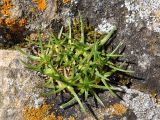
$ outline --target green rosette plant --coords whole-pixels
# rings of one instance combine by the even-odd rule
[[[40,36],[39,38],[39,42],[35,43],[39,49],[38,54],[36,55],[32,55],[25,52],[20,49],[18,49],[21,53],[25,54],[32,63],[27,63],[22,61],[27,68],[37,71],[43,74],[48,76],[48,80],[43,84],[43,87],[48,88],[50,91],[46,93],[43,93],[43,95],[52,95],[60,92],[65,91],[70,93],[71,99],[67,102],[61,105],[61,108],[64,108],[74,103],[74,102],[78,102],[82,110],[85,111],[85,108],[80,98],[84,98],[84,100],[88,100],[89,96],[94,96],[97,101],[103,106],[104,106],[96,91],[98,89],[103,90],[107,90],[113,95],[115,95],[114,88],[115,87],[110,84],[112,75],[118,72],[128,73],[133,72],[122,68],[126,63],[115,62],[118,58],[124,56],[118,53],[118,49],[121,47],[122,43],[119,44],[113,51],[109,52],[105,49],[104,45],[108,44],[111,38],[113,33],[116,31],[116,27],[112,27],[114,28],[100,39],[94,39],[92,43],[87,42],[87,38],[84,32],[84,26],[81,16],[80,19],[80,28],[81,34],[79,39],[75,39],[72,33],[73,30],[70,21],[69,23],[67,32],[63,32],[63,26],[62,28],[57,36],[51,35],[48,42],[43,43]]]

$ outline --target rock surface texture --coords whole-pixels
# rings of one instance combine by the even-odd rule
[[[123,53],[127,55],[126,60],[131,63],[129,67],[135,71],[132,78],[132,89],[126,89],[125,87],[126,94],[123,95],[123,101],[113,98],[106,92],[100,95],[107,108],[98,107],[98,109],[95,104],[91,105],[93,109],[93,114],[90,113],[85,115],[80,112],[77,105],[66,110],[59,110],[58,105],[62,102],[59,97],[49,98],[56,103],[52,111],[57,111],[68,118],[74,110],[75,119],[82,120],[89,120],[96,119],[96,117],[101,120],[160,120],[160,109],[159,105],[160,97],[160,50],[160,0],[68,0],[68,2],[63,2],[66,0],[46,0],[46,8],[42,10],[43,6],[39,6],[39,10],[36,3],[31,0],[10,0],[14,7],[10,8],[11,15],[9,16],[0,15],[1,18],[5,19],[10,18],[18,20],[24,17],[27,21],[24,27],[24,32],[19,32],[15,35],[23,34],[24,36],[39,29],[46,31],[51,30],[58,32],[62,25],[66,25],[68,16],[72,18],[78,16],[78,12],[80,12],[85,21],[96,27],[95,31],[105,32],[109,31],[113,26],[117,26],[117,35],[113,42],[113,46],[116,46],[120,41],[123,42],[126,47]],[[31,71],[26,70],[20,63],[20,59],[24,58],[15,51],[0,50],[0,120],[21,120],[21,111],[24,105],[31,105],[33,106],[38,105],[38,101],[43,101],[38,99],[39,90],[34,86],[41,80]],[[110,114],[111,105],[117,102],[124,105],[127,111],[124,115],[115,117],[113,114]],[[4,25],[0,23],[0,45],[6,42],[8,38],[5,34],[9,31],[13,35],[12,27]],[[89,100],[89,103],[94,103],[93,100]],[[1,0],[0,4],[3,5]]]
[[[23,120],[22,113],[22,111],[26,105],[29,106],[38,106],[42,101],[43,103],[43,98],[41,98],[40,99],[39,94],[41,90],[36,87],[40,80],[33,72],[26,70],[23,66],[20,61],[21,59],[25,59],[16,51],[4,50],[0,50],[0,95],[0,120]]]

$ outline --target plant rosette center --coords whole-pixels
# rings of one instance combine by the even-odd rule
[[[85,110],[80,98],[84,98],[86,101],[90,96],[94,96],[99,103],[104,106],[96,91],[98,89],[104,90],[108,90],[113,95],[115,95],[114,91],[114,87],[110,83],[110,78],[114,73],[119,72],[129,73],[131,71],[123,69],[124,63],[115,62],[118,58],[124,56],[120,54],[119,55],[118,50],[122,46],[121,42],[112,52],[108,52],[104,46],[109,43],[112,36],[116,29],[115,27],[102,38],[97,40],[95,36],[94,43],[89,43],[85,34],[84,30],[85,24],[84,26],[81,16],[80,19],[80,37],[75,39],[72,33],[73,31],[70,21],[69,24],[68,31],[64,33],[63,26],[57,37],[53,35],[51,35],[47,43],[44,44],[39,36],[39,42],[34,44],[38,45],[39,50],[39,54],[34,56],[26,53],[20,49],[18,50],[29,57],[28,58],[37,65],[34,65],[23,62],[27,67],[33,70],[41,72],[43,74],[48,76],[49,78],[43,86],[51,90],[47,93],[43,93],[43,95],[52,95],[60,92],[64,90],[68,91],[71,96],[71,100],[61,105],[61,108],[64,108],[74,103],[74,102],[78,102],[83,112]]]

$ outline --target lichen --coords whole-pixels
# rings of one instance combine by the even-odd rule
[[[14,7],[13,6],[10,1],[11,0],[2,0],[3,2],[3,4],[1,8],[1,14],[5,15],[6,16],[10,16],[10,10],[9,12],[10,8]]]
[[[123,116],[126,112],[126,107],[122,104],[118,103],[114,103],[116,104],[110,106],[109,109],[109,113],[113,116]]]
[[[46,0],[33,0],[33,3],[34,1],[37,5],[38,10],[43,11],[46,9]]]
[[[70,3],[72,1],[70,0],[63,0],[63,3],[66,4]]]
[[[143,21],[141,20],[145,21],[146,25],[147,28],[156,32],[160,32],[159,23],[160,19],[159,15],[160,5],[160,1],[158,0],[144,0],[146,1],[142,0],[125,0],[125,6],[128,10],[128,14],[126,16],[126,23],[129,23],[125,25],[128,27],[129,24],[132,23],[137,27],[139,23],[138,21]]]
[[[9,43],[13,45],[19,41],[23,40],[24,39],[24,35],[23,34],[25,31],[25,26],[27,23],[27,22],[26,18],[21,17],[17,18],[15,17],[14,19],[14,15],[12,15],[11,9],[16,6],[13,6],[10,0],[5,0],[1,1],[3,2],[2,6],[0,6],[0,12],[1,10],[0,19],[0,28],[1,26],[0,32],[1,32],[4,39],[4,44],[7,44],[3,46],[5,47],[6,45],[6,47],[10,46]]]
[[[63,116],[55,116],[54,113],[50,113],[49,111],[51,108],[51,106],[46,104],[43,104],[42,106],[38,108],[30,107],[26,106],[23,111],[23,116],[25,120],[62,120],[64,119]],[[67,119],[70,120],[75,120],[74,117],[71,116]]]

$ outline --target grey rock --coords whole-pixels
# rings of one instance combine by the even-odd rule
[[[158,96],[160,93],[160,83],[159,79],[160,75],[157,71],[160,71],[160,50],[159,52],[160,47],[160,43],[159,38],[160,40],[159,25],[160,21],[159,20],[159,7],[160,1],[158,0],[115,0],[108,1],[104,0],[75,0],[77,3],[72,2],[72,3],[69,7],[67,6],[60,8],[65,13],[64,8],[68,9],[69,12],[66,11],[66,14],[61,14],[60,13],[60,17],[66,22],[66,15],[73,17],[78,15],[78,11],[80,11],[84,19],[90,23],[90,24],[95,26],[97,31],[101,31],[102,32],[110,30],[113,26],[117,26],[117,35],[112,46],[116,46],[119,42],[123,42],[126,47],[124,52],[127,56],[126,60],[131,63],[130,68],[135,71],[133,76],[138,79],[134,79],[135,85],[140,87],[136,87],[140,89],[146,88],[148,92],[157,91]]]
[[[36,3],[31,0],[28,1],[24,0],[12,0],[13,8],[12,6],[11,13],[11,18],[19,19],[20,18],[27,18],[27,23],[26,27],[28,30],[29,31],[34,31],[39,29],[43,29],[43,30],[50,25],[51,25],[52,20],[56,18],[57,4],[57,0],[45,0],[47,1],[46,4],[46,9],[44,11],[38,10]]]
[[[132,109],[135,114],[137,118],[137,120],[159,120],[160,118],[160,106],[157,104],[155,100],[151,95],[147,94],[144,93],[134,89],[129,89],[125,88],[126,93],[123,97],[123,101],[120,102],[123,103],[128,109]],[[136,96],[134,95],[135,93],[136,95]]]
[[[152,120],[158,120],[160,115],[160,110],[153,98],[148,94],[139,91],[134,89],[144,90],[142,91],[148,92],[157,91],[157,95],[160,95],[160,72],[159,74],[160,68],[160,29],[159,25],[160,21],[160,1],[158,0],[100,0],[72,0],[70,4],[65,5],[61,3],[57,10],[57,5],[56,0],[47,0],[47,8],[44,12],[36,10],[36,5],[30,0],[12,0],[14,7],[12,13],[13,17],[19,18],[23,17],[23,14],[27,16],[28,20],[28,24],[26,27],[28,31],[33,31],[39,29],[40,26],[44,31],[51,27],[52,29],[56,28],[56,30],[60,29],[61,25],[67,25],[67,17],[74,17],[78,15],[78,11],[80,11],[85,21],[88,21],[91,25],[95,26],[97,31],[106,32],[110,30],[113,26],[117,26],[117,35],[112,46],[116,46],[119,42],[123,42],[125,44],[126,48],[124,52],[127,56],[126,60],[132,63],[129,67],[135,71],[134,75],[134,82],[133,89],[126,89],[127,93],[125,94],[123,98],[125,102],[123,102],[127,107],[130,112],[122,118],[114,118],[117,119],[125,119]],[[20,64],[19,59],[20,55],[15,52],[11,53],[5,51],[5,55],[0,53],[0,63],[2,67],[0,67],[0,74],[2,74],[0,77],[1,81],[0,86],[0,95],[1,93],[0,102],[0,107],[5,109],[7,111],[2,114],[9,117],[16,115],[17,112],[14,111],[16,105],[10,106],[10,101],[15,101],[14,95],[15,96],[19,95],[17,99],[22,99],[19,103],[24,103],[22,102],[27,100],[20,96],[32,96],[32,100],[37,106],[41,100],[34,101],[34,93],[30,91],[31,89],[26,88],[24,85],[28,84],[28,86],[35,86],[34,81],[31,75],[33,72],[25,70]],[[71,115],[68,113],[75,110],[75,115],[77,119],[86,119],[90,120],[95,118],[90,114],[84,117],[77,106],[74,108],[68,109],[67,113],[63,111],[64,115]],[[104,115],[108,116],[107,108],[96,108],[94,105],[93,109],[98,117],[100,119],[104,119]],[[107,107],[111,103],[112,99],[105,91],[102,96],[103,101]],[[34,8],[35,12],[33,12],[31,8]],[[9,112],[11,108],[14,112]],[[58,103],[60,100],[58,97],[57,99]],[[24,81],[19,78],[23,77]],[[11,56],[13,56],[11,60],[10,59]],[[147,88],[145,90],[142,88]],[[4,107],[5,105],[9,107]],[[32,80],[28,83],[29,80]],[[9,94],[8,96],[5,94]]]
[[[43,90],[37,88],[36,85],[38,85],[41,81],[39,80],[41,80],[35,73],[25,69],[20,60],[25,60],[25,57],[24,57],[19,53],[17,51],[9,50],[0,50],[0,95],[0,120],[23,120],[22,111],[23,110],[25,106],[30,106],[37,107],[42,104],[43,98],[39,97],[39,93]]]

